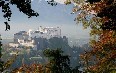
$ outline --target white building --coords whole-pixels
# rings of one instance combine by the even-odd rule
[[[22,40],[20,39],[24,40],[28,40],[29,36],[28,32],[24,31],[21,31],[15,34],[14,35],[14,42],[17,43],[18,43],[18,39]]]
[[[51,27],[47,27],[43,28],[41,25],[38,30],[37,30],[32,33],[31,32],[31,37],[34,38],[35,37],[39,38],[40,37],[49,39],[53,37],[61,37],[61,30],[58,26],[57,28]]]
[[[19,45],[20,44],[13,43],[9,43],[9,46],[12,47],[13,47],[17,48]]]
[[[18,39],[18,43],[22,46],[30,47],[34,47],[34,40],[29,40],[27,41]]]
[[[18,48],[19,46],[30,47],[34,48],[35,47],[34,42],[34,40],[29,40],[27,41],[18,39],[18,43],[9,43],[10,48],[11,47]]]
[[[34,44],[34,40],[31,39],[35,37],[38,38],[40,38],[38,37],[49,39],[53,37],[59,37],[60,39],[61,35],[61,29],[59,27],[53,28],[55,27],[47,27],[43,28],[41,25],[38,30],[34,31],[31,30],[33,29],[29,29],[29,31],[28,32],[24,31],[21,31],[15,34],[14,35],[14,43],[9,43],[9,46],[13,47],[17,47],[16,48],[20,46],[31,47],[35,49],[36,47]]]

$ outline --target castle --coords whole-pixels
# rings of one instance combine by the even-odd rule
[[[33,31],[30,29],[28,30],[30,31],[25,32],[27,31],[21,31],[17,33],[14,34],[14,42],[13,43],[9,43],[9,46],[12,47],[20,47],[18,46],[22,47],[20,46],[32,47],[32,48],[36,47],[34,38],[42,38],[49,39],[55,37],[60,38],[61,36],[61,29],[59,27],[53,28],[55,27],[47,27],[43,28],[41,25],[37,30]]]

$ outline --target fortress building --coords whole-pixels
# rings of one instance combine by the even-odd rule
[[[31,37],[34,38],[35,37],[40,38],[38,37],[49,39],[53,37],[59,37],[60,39],[61,35],[61,29],[59,27],[53,28],[55,27],[47,27],[43,28],[41,25],[38,30],[37,30],[32,33],[31,32]]]
[[[53,28],[55,27],[47,27],[43,28],[41,25],[36,31],[32,31],[30,28],[28,32],[26,31],[21,31],[15,34],[14,35],[14,42],[13,43],[9,43],[10,46],[12,47],[16,46],[14,47],[23,46],[30,47],[34,48],[36,46],[35,43],[36,39],[35,41],[34,38],[39,38],[43,39],[41,38],[45,39],[49,39],[54,37],[61,38],[61,29],[59,27]]]

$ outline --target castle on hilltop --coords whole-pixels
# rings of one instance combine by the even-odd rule
[[[31,47],[35,47],[34,43],[35,43],[34,37],[35,38],[42,38],[49,39],[55,37],[60,38],[61,36],[61,29],[59,27],[53,28],[55,27],[47,27],[43,28],[41,25],[37,30],[33,31],[34,30],[29,29],[29,31],[21,31],[17,33],[14,34],[14,42],[13,43],[9,43],[10,46],[15,47],[24,46]]]
[[[38,30],[34,31],[34,32],[31,30],[28,31],[29,36],[33,38],[35,37],[39,38],[38,37],[49,39],[53,37],[59,37],[60,39],[61,35],[61,30],[58,26],[57,28],[51,27],[47,27],[43,28],[41,25]]]

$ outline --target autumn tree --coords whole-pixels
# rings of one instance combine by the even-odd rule
[[[78,22],[76,23],[83,23],[84,28],[91,28],[91,30],[90,34],[92,38],[90,41],[91,47],[94,48],[90,51],[85,51],[85,53],[80,57],[84,60],[84,64],[86,68],[86,71],[91,73],[107,73],[116,72],[116,41],[116,12],[115,14],[116,8],[116,0],[86,0],[68,0],[64,3],[68,4],[72,3],[76,6],[73,9],[73,13],[77,13],[77,17],[74,19]]]
[[[105,73],[116,72],[116,37],[116,12],[115,14],[116,8],[116,0],[66,0],[65,4],[69,4],[73,3],[75,6],[72,11],[77,14],[77,17],[74,19],[78,22],[76,23],[83,23],[83,25],[85,29],[89,27],[91,30],[90,34],[92,38],[90,42],[91,46],[93,49],[90,51],[85,51],[85,52],[81,57],[84,61],[84,65],[85,65],[87,69],[86,70],[87,72],[98,73]],[[35,13],[31,8],[31,4],[30,6],[31,0],[7,0],[9,1],[0,0],[0,7],[2,7],[2,12],[4,13],[3,17],[7,19],[7,21],[9,21],[12,13],[10,9],[10,8],[9,4],[14,5],[16,5],[19,10],[20,11],[29,16],[29,17],[34,16],[38,16],[38,13]],[[56,69],[57,70],[61,73],[62,71],[62,66],[59,65],[65,60],[64,59],[66,58],[66,62],[68,59],[68,57],[64,57],[63,59],[62,56],[59,51],[47,51],[49,52],[48,54],[49,56],[47,57],[51,57],[53,58],[52,61],[54,68],[54,73]],[[52,0],[47,2],[49,3],[47,4],[56,5],[58,4],[54,3],[54,0]],[[63,60],[59,60],[59,57],[59,56],[61,57],[60,59],[62,59]],[[63,64],[61,64],[61,65],[65,65]],[[67,66],[69,65],[67,64],[66,64]],[[57,66],[58,64],[58,68]]]
[[[12,73],[19,73],[17,72],[24,73],[44,73],[44,70],[42,65],[40,64],[32,63],[34,64],[28,65],[25,64],[18,68],[15,68],[15,69],[10,72]]]

